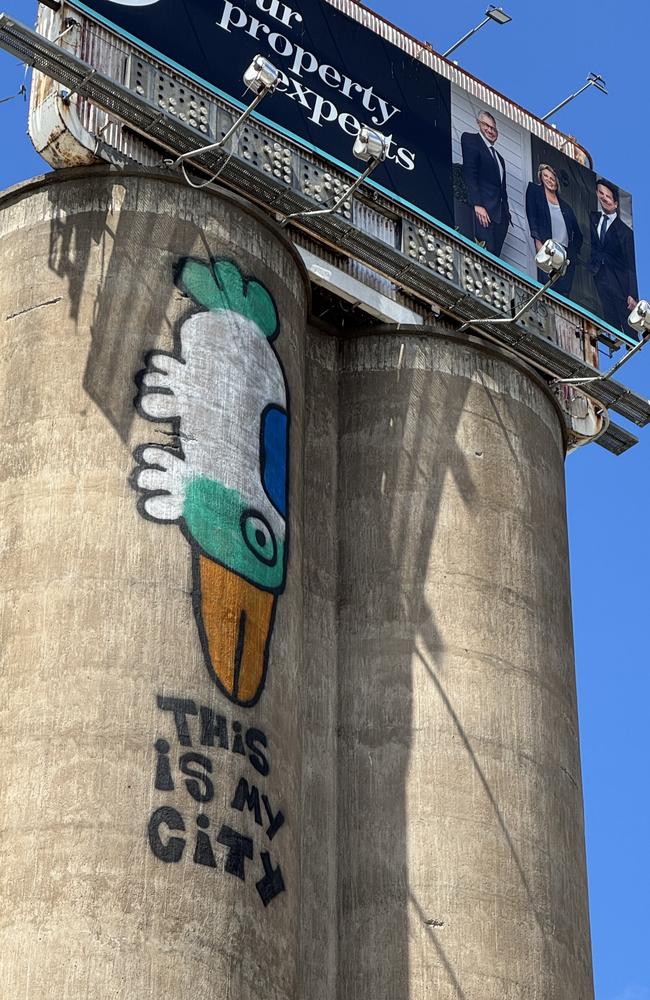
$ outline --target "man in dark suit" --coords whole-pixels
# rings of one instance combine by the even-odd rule
[[[468,200],[474,211],[474,234],[476,239],[495,255],[500,255],[511,220],[507,190],[505,161],[494,147],[499,135],[495,119],[488,111],[482,111],[477,118],[479,133],[462,133],[461,140],[463,163],[463,173],[467,190]]]
[[[627,320],[638,299],[633,232],[619,217],[619,191],[615,184],[601,178],[597,180],[596,192],[600,209],[590,214],[591,254],[589,268],[594,277],[594,281],[602,307],[602,318],[612,326],[630,333]]]

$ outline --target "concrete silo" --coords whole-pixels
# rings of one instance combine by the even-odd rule
[[[350,191],[349,162],[287,126],[278,110],[237,122],[243,103],[133,32],[151,5],[77,1],[39,13],[40,35],[0,15],[0,43],[42,69],[32,93],[31,131],[36,146],[57,170],[0,195],[0,253],[2,474],[0,767],[3,777],[0,975],[7,997],[118,1000],[589,1000],[593,998],[564,486],[566,451],[592,439],[619,453],[637,440],[609,421],[608,406],[642,426],[650,417],[649,403],[610,380],[588,395],[552,383],[595,372],[598,338],[617,339],[581,306],[536,292],[535,279],[392,189],[392,178]],[[390,47],[388,63],[430,75],[460,110],[498,97],[398,30],[346,0],[293,6],[242,0],[221,17],[224,81],[247,33],[331,88],[329,103],[294,79],[295,103],[351,137],[353,116],[334,103],[343,97],[391,120],[381,78],[365,86],[324,60],[312,16],[331,18],[331,38],[372,38]],[[501,124],[521,130],[583,167],[578,145],[500,97]],[[440,112],[435,125],[449,155],[436,174],[450,202],[472,210],[452,131]],[[366,169],[411,162],[405,148],[369,130],[387,156]],[[182,177],[174,158],[207,139]],[[295,41],[299,14],[314,52]]]

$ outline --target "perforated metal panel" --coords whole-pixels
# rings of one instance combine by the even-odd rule
[[[316,207],[324,207],[334,204],[350,185],[349,177],[341,173],[328,169],[314,161],[302,157],[298,179],[298,187],[301,192],[314,200]],[[352,205],[349,199],[342,203],[338,211],[341,216],[346,219],[352,219]]]
[[[492,274],[482,263],[465,257],[462,261],[461,276],[461,281],[466,291],[495,309],[506,314],[514,308],[520,307],[530,297],[516,289],[513,282],[504,277]]]
[[[246,145],[242,145],[244,159],[248,153],[248,158],[255,165],[255,150],[259,150],[261,145],[263,153],[261,157],[257,154],[261,166],[264,171],[271,174],[279,180],[283,180],[286,184],[295,185],[295,179],[296,167],[292,151],[278,142],[269,139],[265,139],[253,146],[253,153],[250,149],[251,144],[247,138]],[[245,134],[250,135],[248,128]]]
[[[431,227],[417,226],[405,221],[402,227],[402,250],[409,257],[430,268],[451,281],[459,281],[459,255],[455,253],[452,246],[438,237],[435,230]]]
[[[206,140],[214,140],[217,132],[217,104],[185,83],[175,79],[168,73],[158,70],[135,54],[131,54],[128,61],[127,86],[137,94],[196,130]]]

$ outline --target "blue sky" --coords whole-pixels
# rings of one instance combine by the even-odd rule
[[[597,1000],[650,1000],[650,882],[647,857],[650,832],[650,754],[647,741],[648,663],[647,617],[649,601],[650,529],[645,518],[645,496],[650,490],[650,429],[640,433],[642,443],[618,459],[592,444],[567,460],[568,505],[593,945]],[[650,298],[650,187],[648,183],[647,92],[647,41],[650,18],[647,0],[570,0],[558,5],[519,0],[503,0],[514,21],[504,28],[491,24],[455,53],[460,65],[530,110],[542,114],[582,84],[590,71],[600,73],[608,83],[609,97],[591,89],[555,117],[559,128],[573,135],[592,153],[595,169],[633,193],[640,295]],[[372,0],[370,7],[442,51],[481,19],[484,6],[473,0],[434,3],[430,0]],[[0,105],[4,137],[0,187],[4,188],[45,169],[26,137],[27,106],[18,99]],[[650,347],[624,371],[624,380],[644,396],[650,395]],[[18,91],[24,70],[10,57],[0,52],[0,99]],[[0,0],[0,9],[30,24],[34,20],[34,0]]]

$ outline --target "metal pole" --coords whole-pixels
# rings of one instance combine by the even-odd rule
[[[545,122],[554,114],[560,110],[591,86],[595,84],[596,80],[588,80],[578,91],[572,94],[552,109],[540,119]]]
[[[292,213],[284,217],[280,223],[281,227],[285,226],[290,219],[310,217],[321,215],[330,214],[336,211],[344,201],[351,197],[358,188],[381,161],[373,159],[365,170],[357,179],[350,188],[345,191],[331,207],[317,210],[303,211]]]
[[[625,356],[621,359],[606,373],[597,376],[563,379],[556,379],[551,384],[552,386],[559,385],[577,385],[595,382],[600,382],[608,380],[625,364],[636,354],[643,348],[650,338],[650,333],[647,333],[632,349],[627,352]]]
[[[466,321],[456,332],[461,333],[470,327],[511,323],[518,321],[536,302],[565,272],[566,268],[564,268],[560,271],[555,273],[551,277],[519,310],[514,316],[494,319],[488,318]]]
[[[267,94],[269,92],[268,88],[264,88],[255,98],[251,104],[247,107],[224,136],[217,142],[210,145],[189,151],[181,155],[175,160],[165,160],[165,164],[173,168],[177,166],[187,159],[194,157],[194,156],[216,150],[224,146],[231,137],[249,116]]]
[[[469,31],[463,36],[447,50],[442,54],[443,58],[447,57],[458,48],[492,19],[487,15],[478,25]]]

